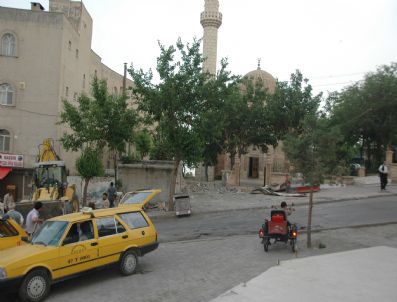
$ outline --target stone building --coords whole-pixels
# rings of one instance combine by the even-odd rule
[[[208,179],[212,180],[223,177],[226,178],[228,183],[236,185],[266,185],[274,183],[281,183],[285,181],[286,174],[288,171],[288,163],[282,150],[282,142],[274,149],[271,145],[266,153],[252,146],[249,148],[249,152],[241,157],[236,159],[233,169],[231,169],[230,158],[229,154],[222,154],[218,156],[218,163],[216,167],[210,167],[208,171]],[[203,38],[203,55],[205,59],[204,65],[204,69],[213,74],[216,74],[217,44],[218,30],[222,23],[222,15],[219,11],[219,0],[205,0],[205,10],[201,14],[201,22],[204,31]],[[250,79],[254,82],[261,81],[264,87],[270,92],[274,92],[276,85],[276,80],[271,74],[261,69],[259,62],[257,69],[247,73],[244,77]],[[204,167],[200,166],[196,171],[196,178],[201,180],[205,179]]]
[[[49,0],[49,11],[44,11],[43,6],[38,3],[31,3],[31,10],[0,7],[0,153],[10,160],[0,160],[0,196],[4,195],[5,186],[11,184],[16,186],[18,200],[29,195],[30,190],[27,184],[31,183],[32,168],[38,152],[38,145],[46,138],[52,138],[55,143],[55,150],[65,163],[72,176],[75,172],[74,164],[78,154],[64,151],[58,142],[65,128],[57,123],[62,106],[62,100],[75,101],[80,93],[90,93],[90,84],[94,75],[101,79],[107,79],[109,91],[116,94],[121,93],[123,88],[123,76],[112,70],[101,62],[101,57],[91,49],[93,20],[81,1],[58,0]],[[105,160],[105,168],[112,161]],[[127,87],[132,85],[132,81],[127,80]]]

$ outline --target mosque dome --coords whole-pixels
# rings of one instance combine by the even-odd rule
[[[269,73],[265,71],[260,68],[260,64],[258,62],[258,66],[257,69],[249,72],[242,78],[244,78],[253,80],[254,83],[259,80],[263,83],[263,87],[267,88],[270,92],[274,92],[275,90],[276,85],[276,81],[274,77]]]

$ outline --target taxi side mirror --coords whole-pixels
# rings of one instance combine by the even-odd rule
[[[29,243],[30,242],[28,237],[26,236],[22,236],[21,239],[24,243],[25,242]]]

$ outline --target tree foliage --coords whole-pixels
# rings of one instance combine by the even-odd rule
[[[125,151],[126,144],[132,142],[133,138],[133,132],[138,123],[138,116],[135,110],[128,105],[127,99],[126,95],[112,95],[108,93],[107,84],[105,80],[99,80],[95,77],[92,83],[92,97],[84,94],[80,95],[77,101],[77,106],[66,100],[63,101],[63,110],[60,115],[60,124],[66,124],[71,130],[62,134],[61,142],[66,150],[78,151],[87,148],[96,149],[102,151],[105,146],[114,153],[115,170],[117,166],[117,159],[120,154]]]
[[[352,147],[359,144],[362,151],[362,155],[366,155],[367,159],[380,163],[387,148],[397,144],[397,101],[397,63],[393,63],[379,67],[376,72],[372,72],[365,75],[364,79],[346,88],[340,93],[335,93],[329,103],[330,118],[334,126],[338,126],[346,142]]]

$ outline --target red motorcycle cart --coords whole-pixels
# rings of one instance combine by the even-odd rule
[[[264,251],[268,253],[268,247],[272,244],[271,241],[274,243],[279,242],[290,243],[291,248],[293,252],[297,252],[297,238],[298,234],[296,224],[289,224],[286,218],[286,214],[284,210],[271,210],[271,219],[269,220],[266,219],[259,231],[259,236],[262,240],[262,244],[264,245]]]

